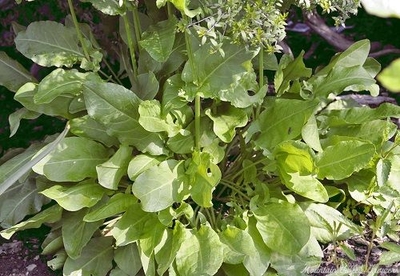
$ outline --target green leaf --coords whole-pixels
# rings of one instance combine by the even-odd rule
[[[91,207],[101,200],[105,192],[105,190],[99,185],[93,181],[88,180],[75,185],[55,185],[41,192],[45,196],[56,201],[64,209],[70,211],[76,211],[87,207]]]
[[[7,229],[1,231],[0,234],[3,238],[7,239],[11,238],[11,237],[15,232],[27,229],[38,228],[44,223],[53,223],[59,221],[61,218],[62,213],[62,209],[59,205],[54,205],[50,207],[30,218],[11,227]]]
[[[42,206],[50,202],[48,199],[38,193],[39,190],[37,186],[34,178],[29,177],[29,178],[21,182],[17,182],[13,185],[4,193],[0,197],[0,220],[2,228],[7,228],[12,226],[18,223],[22,220],[28,215],[32,215],[37,213],[41,210]]]
[[[319,170],[318,173],[318,178],[322,179],[324,178],[338,180],[343,179],[364,168],[368,167],[370,162],[374,156],[375,152],[375,147],[371,143],[355,140],[350,140],[346,141],[340,141],[333,145],[327,147],[322,153],[318,154],[316,164]]]
[[[94,141],[80,137],[67,137],[57,145],[56,149],[33,167],[34,171],[40,174],[43,174],[50,180],[58,182],[68,181],[77,182],[89,177],[95,178],[97,176],[96,169],[96,165],[106,161],[109,155],[109,151],[102,145]]]
[[[256,226],[262,237],[265,244],[274,251],[287,255],[296,255],[308,241],[310,237],[310,228],[306,216],[299,206],[295,204],[291,204],[287,202],[282,202],[280,203],[270,203],[265,206],[253,211],[257,221]]]
[[[87,115],[78,118],[74,118],[69,121],[70,131],[74,134],[78,136],[91,139],[102,143],[106,146],[109,147],[118,145],[119,143],[118,138],[108,135],[106,131],[106,127],[98,122]]]
[[[114,252],[112,244],[113,240],[112,237],[99,237],[97,238],[93,238],[83,249],[81,255],[78,259],[74,260],[70,258],[67,259],[64,265],[63,271],[63,275],[68,276],[72,276],[76,275],[87,276],[93,275],[100,276],[106,276],[108,272],[112,269],[112,263]]]
[[[202,9],[198,8],[194,10],[190,10],[188,7],[190,1],[186,0],[157,0],[157,7],[161,7],[165,5],[167,3],[165,2],[170,2],[182,13],[191,18],[195,17],[197,15],[202,11],[200,10]]]
[[[136,156],[129,162],[128,169],[128,175],[131,180],[136,180],[137,177],[143,172],[152,167],[157,165],[162,161],[160,158],[143,154],[141,154]]]
[[[260,131],[260,135],[255,139],[256,146],[257,145],[264,149],[271,149],[281,142],[295,138],[301,134],[303,127],[307,122],[315,109],[319,103],[318,101],[307,101],[288,99],[272,98],[274,99],[266,99],[266,110],[261,113],[258,120],[250,127]]]
[[[226,56],[222,57],[219,52],[213,52],[213,46],[209,44],[202,45],[193,55],[193,60],[194,68],[191,68],[191,63],[187,62],[182,72],[182,79],[187,83],[194,83],[196,91],[206,98],[217,98],[222,93],[235,93],[235,91],[239,86],[242,91],[243,89],[241,79],[246,77],[247,74],[253,74],[251,66],[251,60],[254,56],[254,52],[248,51],[243,47],[227,43],[223,48]],[[194,97],[194,95],[188,91],[185,91],[189,97]]]
[[[148,152],[155,155],[160,155],[165,153],[163,142],[157,134],[148,132],[138,123],[139,117],[138,108],[141,101],[133,92],[120,85],[109,83],[85,82],[83,92],[89,116],[105,126],[109,135],[117,137],[122,144],[126,144],[134,146],[143,152]]]
[[[183,242],[176,255],[176,266],[177,270],[180,275],[214,275],[218,270],[222,264],[223,260],[223,247],[216,232],[211,227],[206,225],[203,225],[197,230],[186,231],[187,238]]]
[[[305,143],[313,149],[319,152],[323,150],[321,146],[321,145],[319,137],[319,131],[316,119],[314,115],[310,116],[307,122],[303,127],[301,131],[301,135]]]
[[[147,212],[158,212],[170,206],[175,202],[179,202],[179,192],[180,188],[183,183],[179,180],[179,176],[184,174],[182,167],[178,161],[170,159],[162,162],[159,165],[151,167],[138,176],[132,186],[132,191],[135,196],[140,199],[143,210]]]
[[[82,94],[83,84],[84,81],[94,81],[101,82],[102,80],[98,75],[91,72],[87,73],[80,73],[77,69],[68,70],[60,69],[56,69],[44,78],[38,85],[37,92],[34,96],[34,102],[37,104],[43,104],[50,103],[60,95],[69,94],[75,96]]]
[[[31,111],[25,108],[20,108],[9,116],[10,133],[10,137],[12,137],[17,131],[20,125],[20,121],[23,119],[37,119],[41,114],[34,111]]]
[[[140,257],[136,243],[133,243],[122,247],[118,247],[115,251],[114,256],[114,260],[119,268],[124,271],[127,275],[132,276],[136,276],[142,266],[141,262]]]
[[[92,222],[105,219],[116,215],[125,211],[130,207],[135,204],[137,204],[137,199],[133,195],[129,194],[117,193],[103,206],[96,208],[96,206],[92,208],[90,212],[82,219],[87,222]]]
[[[126,175],[129,161],[130,161],[132,153],[132,148],[128,146],[124,145],[120,145],[119,149],[117,151],[110,159],[103,163],[96,166],[96,169],[98,177],[99,184],[108,189],[117,190],[120,181],[123,176]]]
[[[34,96],[37,92],[37,84],[29,82],[20,87],[14,97],[15,100],[19,102],[27,109],[38,113],[42,113],[51,116],[61,116],[65,118],[70,118],[71,116],[69,111],[69,107],[75,96],[69,95],[63,95],[58,97],[50,103],[46,104],[35,104],[33,100]]]
[[[289,90],[290,85],[292,81],[310,77],[313,71],[309,68],[306,68],[303,59],[304,51],[302,51],[297,58],[287,64],[285,63],[283,68],[278,68],[277,74],[275,76],[275,81],[274,81],[276,92],[277,90],[277,96],[281,96],[281,95]]]
[[[357,201],[360,202],[367,199],[370,195],[369,192],[371,188],[372,187],[376,185],[376,177],[375,173],[369,170],[362,170],[359,172],[357,172],[351,175],[350,177],[343,180],[343,183],[346,183],[348,187],[348,191],[351,197]]]
[[[84,248],[91,239],[94,233],[99,230],[99,228],[103,223],[103,221],[91,222],[89,223],[82,220],[84,216],[88,213],[89,209],[84,209],[77,212],[65,212],[62,218],[62,235],[64,247],[66,252],[70,258],[75,260],[81,256],[82,249]]]
[[[334,240],[341,240],[346,239],[356,234],[360,234],[362,231],[361,227],[353,223],[337,210],[325,204],[308,203],[304,202],[300,204],[305,213],[310,224],[312,229],[313,236],[319,241],[323,243],[328,243]],[[336,235],[332,230],[340,226]]]
[[[89,2],[98,10],[105,14],[110,15],[121,15],[125,14],[126,10],[126,9],[125,5],[121,5],[122,2],[115,0],[100,0],[102,1],[94,0],[82,0],[82,2]]]
[[[111,235],[115,238],[117,246],[123,246],[134,242],[142,238],[146,238],[147,236],[152,230],[157,223],[160,223],[157,218],[156,214],[152,213],[145,212],[141,209],[140,204],[136,203],[128,207],[126,211],[118,222],[114,226],[110,232]]]
[[[150,100],[152,101],[147,100],[140,103],[138,110],[140,115],[139,122],[143,128],[150,132],[167,132],[169,137],[175,136],[179,131],[180,127],[174,123],[170,115],[166,113],[165,119],[161,114],[161,107],[160,103],[156,100]]]
[[[157,94],[159,90],[159,84],[157,79],[153,72],[150,71],[150,72],[142,74],[137,75],[137,84],[136,82],[132,84],[132,86],[131,90],[135,92],[135,93],[140,99],[145,100],[152,100]]]
[[[167,229],[165,233],[167,236],[164,244],[160,244],[160,248],[156,249],[155,258],[158,264],[157,273],[162,276],[168,269],[171,265],[174,260],[179,249],[186,238],[185,226],[177,220],[173,230]]]
[[[188,131],[185,131],[184,134],[180,133],[168,139],[167,144],[168,148],[174,152],[174,153],[183,154],[189,154],[193,151],[195,144],[194,137],[192,133]]]
[[[398,76],[400,71],[400,59],[398,59],[394,61],[379,74],[377,78],[381,82],[383,86],[392,92],[396,93],[400,92],[400,81]]]
[[[247,124],[248,120],[247,114],[244,110],[240,109],[234,107],[229,104],[225,104],[217,107],[216,114],[212,114],[211,109],[207,109],[205,112],[208,117],[214,122],[213,127],[214,132],[222,141],[226,143],[230,143],[233,139],[236,133],[235,130],[237,128],[243,127]]]
[[[38,21],[30,24],[25,31],[20,31],[15,39],[16,47],[22,54],[36,63],[42,66],[55,66],[60,67],[62,66],[71,67],[76,63],[82,60],[84,57],[83,51],[79,46],[79,41],[75,31],[73,28],[68,28],[61,24],[53,21]]]
[[[192,199],[198,204],[203,207],[212,207],[212,193],[218,183],[221,179],[221,172],[218,166],[210,162],[210,155],[205,152],[199,152],[195,151],[193,154],[186,172],[189,176],[191,187],[191,191],[190,189]]]
[[[175,30],[177,21],[175,17],[171,16],[168,20],[157,22],[157,24],[150,26],[142,35],[142,39],[139,43],[150,55],[153,59],[159,62],[165,62],[168,58],[172,52],[174,44],[175,38]]]
[[[15,92],[23,85],[28,82],[36,82],[35,78],[31,75],[29,71],[24,68],[21,64],[11,58],[4,52],[0,51],[0,85],[4,86],[9,90]]]
[[[391,161],[387,159],[379,159],[376,166],[376,177],[378,186],[382,187],[382,185],[383,187],[389,178],[390,173],[392,164],[391,165]]]

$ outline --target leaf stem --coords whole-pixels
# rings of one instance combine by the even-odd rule
[[[141,34],[142,34],[140,21],[137,6],[135,6],[132,12],[134,25],[135,32],[135,36],[137,45],[137,49],[136,49],[139,53],[139,42],[141,39]]]
[[[136,58],[135,53],[135,47],[131,32],[129,21],[127,14],[121,15],[124,22],[125,30],[127,38],[129,52],[131,60],[131,67],[133,71],[132,73],[128,68],[128,73],[131,83],[132,84],[136,82],[138,73],[137,70]]]
[[[258,55],[259,61],[259,66],[258,70],[259,76],[259,88],[261,89],[264,85],[264,69],[263,65],[264,55],[264,49],[262,45],[260,48],[260,50]],[[262,104],[258,105],[254,120],[255,119],[257,119],[261,111],[261,105]]]
[[[74,9],[73,5],[72,0],[68,0],[68,3],[72,19],[77,33],[77,35],[83,50],[85,58],[89,61],[91,60],[89,53],[86,47],[86,45],[79,27],[79,23],[78,23],[76,15]]]

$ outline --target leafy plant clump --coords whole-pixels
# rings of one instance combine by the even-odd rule
[[[273,52],[281,38],[286,8],[283,1],[268,1],[267,10],[254,8],[265,1],[227,1],[230,10],[222,10],[222,1],[206,1],[207,7],[193,1],[89,1],[104,14],[119,16],[120,44],[116,47],[120,61],[118,70],[107,64],[107,54],[99,46],[87,25],[77,22],[72,1],[68,1],[71,13],[63,24],[49,21],[34,22],[26,27],[15,24],[17,50],[37,64],[56,68],[39,82],[5,53],[0,53],[0,84],[15,92],[15,99],[24,106],[9,117],[12,134],[17,131],[20,120],[35,118],[43,114],[64,118],[67,126],[60,135],[32,145],[23,152],[5,160],[0,168],[0,218],[3,237],[9,238],[17,231],[49,224],[51,231],[43,245],[43,253],[56,256],[48,265],[55,269],[63,268],[63,275],[135,275],[141,270],[147,275],[212,275],[219,272],[228,275],[263,275],[270,272],[285,275],[300,275],[319,266],[323,255],[320,243],[337,242],[362,233],[362,227],[348,219],[336,208],[349,199],[369,207],[381,218],[374,229],[374,235],[390,234],[393,239],[399,238],[385,227],[399,216],[400,142],[398,128],[389,118],[400,118],[400,107],[386,103],[374,109],[340,96],[343,92],[367,91],[376,96],[379,90],[374,78],[380,70],[379,62],[368,56],[370,46],[367,40],[357,42],[344,52],[334,56],[327,66],[314,71],[304,65],[302,54],[295,58],[283,54],[279,60]],[[254,33],[247,29],[270,13],[275,21]],[[269,94],[264,70],[274,71],[274,95]],[[338,3],[327,9],[325,5],[341,1],[311,1],[327,10],[341,10]],[[238,13],[256,12],[243,22],[234,20]],[[313,8],[309,1],[290,1],[304,8]]]

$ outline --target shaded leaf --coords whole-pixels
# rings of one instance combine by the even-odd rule
[[[132,85],[132,89],[139,98],[143,100],[152,100],[157,94],[159,90],[159,84],[157,79],[153,72],[150,71],[150,72],[142,74],[137,75],[137,83],[133,83]]]
[[[131,158],[132,152],[132,148],[128,146],[124,145],[120,145],[119,149],[117,151],[110,159],[103,163],[96,166],[96,169],[98,177],[99,184],[108,189],[117,190],[120,181],[123,176],[127,174],[128,163]]]
[[[108,272],[112,269],[112,263],[114,252],[112,245],[113,240],[112,237],[99,237],[97,238],[93,238],[83,249],[81,255],[78,259],[74,260],[70,258],[67,259],[64,265],[63,271],[63,275],[68,276],[72,276],[76,275],[87,276],[93,275],[100,276],[106,276]]]
[[[9,90],[15,92],[23,85],[28,82],[36,82],[35,78],[31,75],[29,71],[25,69],[22,65],[15,60],[11,58],[4,52],[0,51],[0,85],[4,86]]]
[[[23,119],[37,119],[41,114],[34,111],[31,111],[25,108],[21,108],[9,115],[10,133],[10,137],[14,136],[18,129],[20,125],[20,121]]]
[[[127,275],[132,276],[136,276],[142,266],[138,250],[136,243],[133,243],[122,247],[118,247],[115,251],[115,253],[114,260],[119,268],[124,271]]]
[[[384,185],[387,181],[389,177],[391,169],[391,161],[387,159],[379,159],[379,160],[376,166],[376,176],[377,182],[380,187]]]

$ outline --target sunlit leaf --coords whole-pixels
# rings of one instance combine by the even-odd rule
[[[400,92],[400,81],[398,75],[399,77],[400,69],[400,59],[398,59],[394,61],[387,67],[378,75],[378,79],[382,84],[383,86],[392,92]]]
[[[105,14],[110,15],[122,15],[126,12],[126,8],[125,5],[120,5],[121,1],[115,0],[100,0],[102,1],[94,0],[84,0],[81,2],[88,2],[92,3],[95,8]]]
[[[263,207],[253,211],[257,221],[256,227],[261,235],[264,242],[268,247],[277,252],[287,255],[296,255],[308,241],[310,236],[310,226],[304,213],[298,205],[285,202],[280,203],[270,203]]]
[[[95,205],[103,197],[105,190],[99,185],[93,181],[85,181],[75,185],[55,185],[45,190],[40,192],[47,197],[56,201],[60,206],[69,211],[76,211],[86,207],[91,207]]]
[[[178,272],[182,275],[214,275],[222,264],[223,260],[223,248],[216,232],[210,227],[206,225],[203,225],[197,230],[186,231],[186,239],[182,242],[181,246],[176,255],[176,265]]]
[[[348,177],[353,173],[359,171],[368,166],[375,153],[375,147],[371,143],[355,140],[351,141],[341,141],[324,149],[324,151],[317,156],[317,162],[316,164],[319,170],[318,173],[318,178],[322,179],[323,178],[339,180]]]

